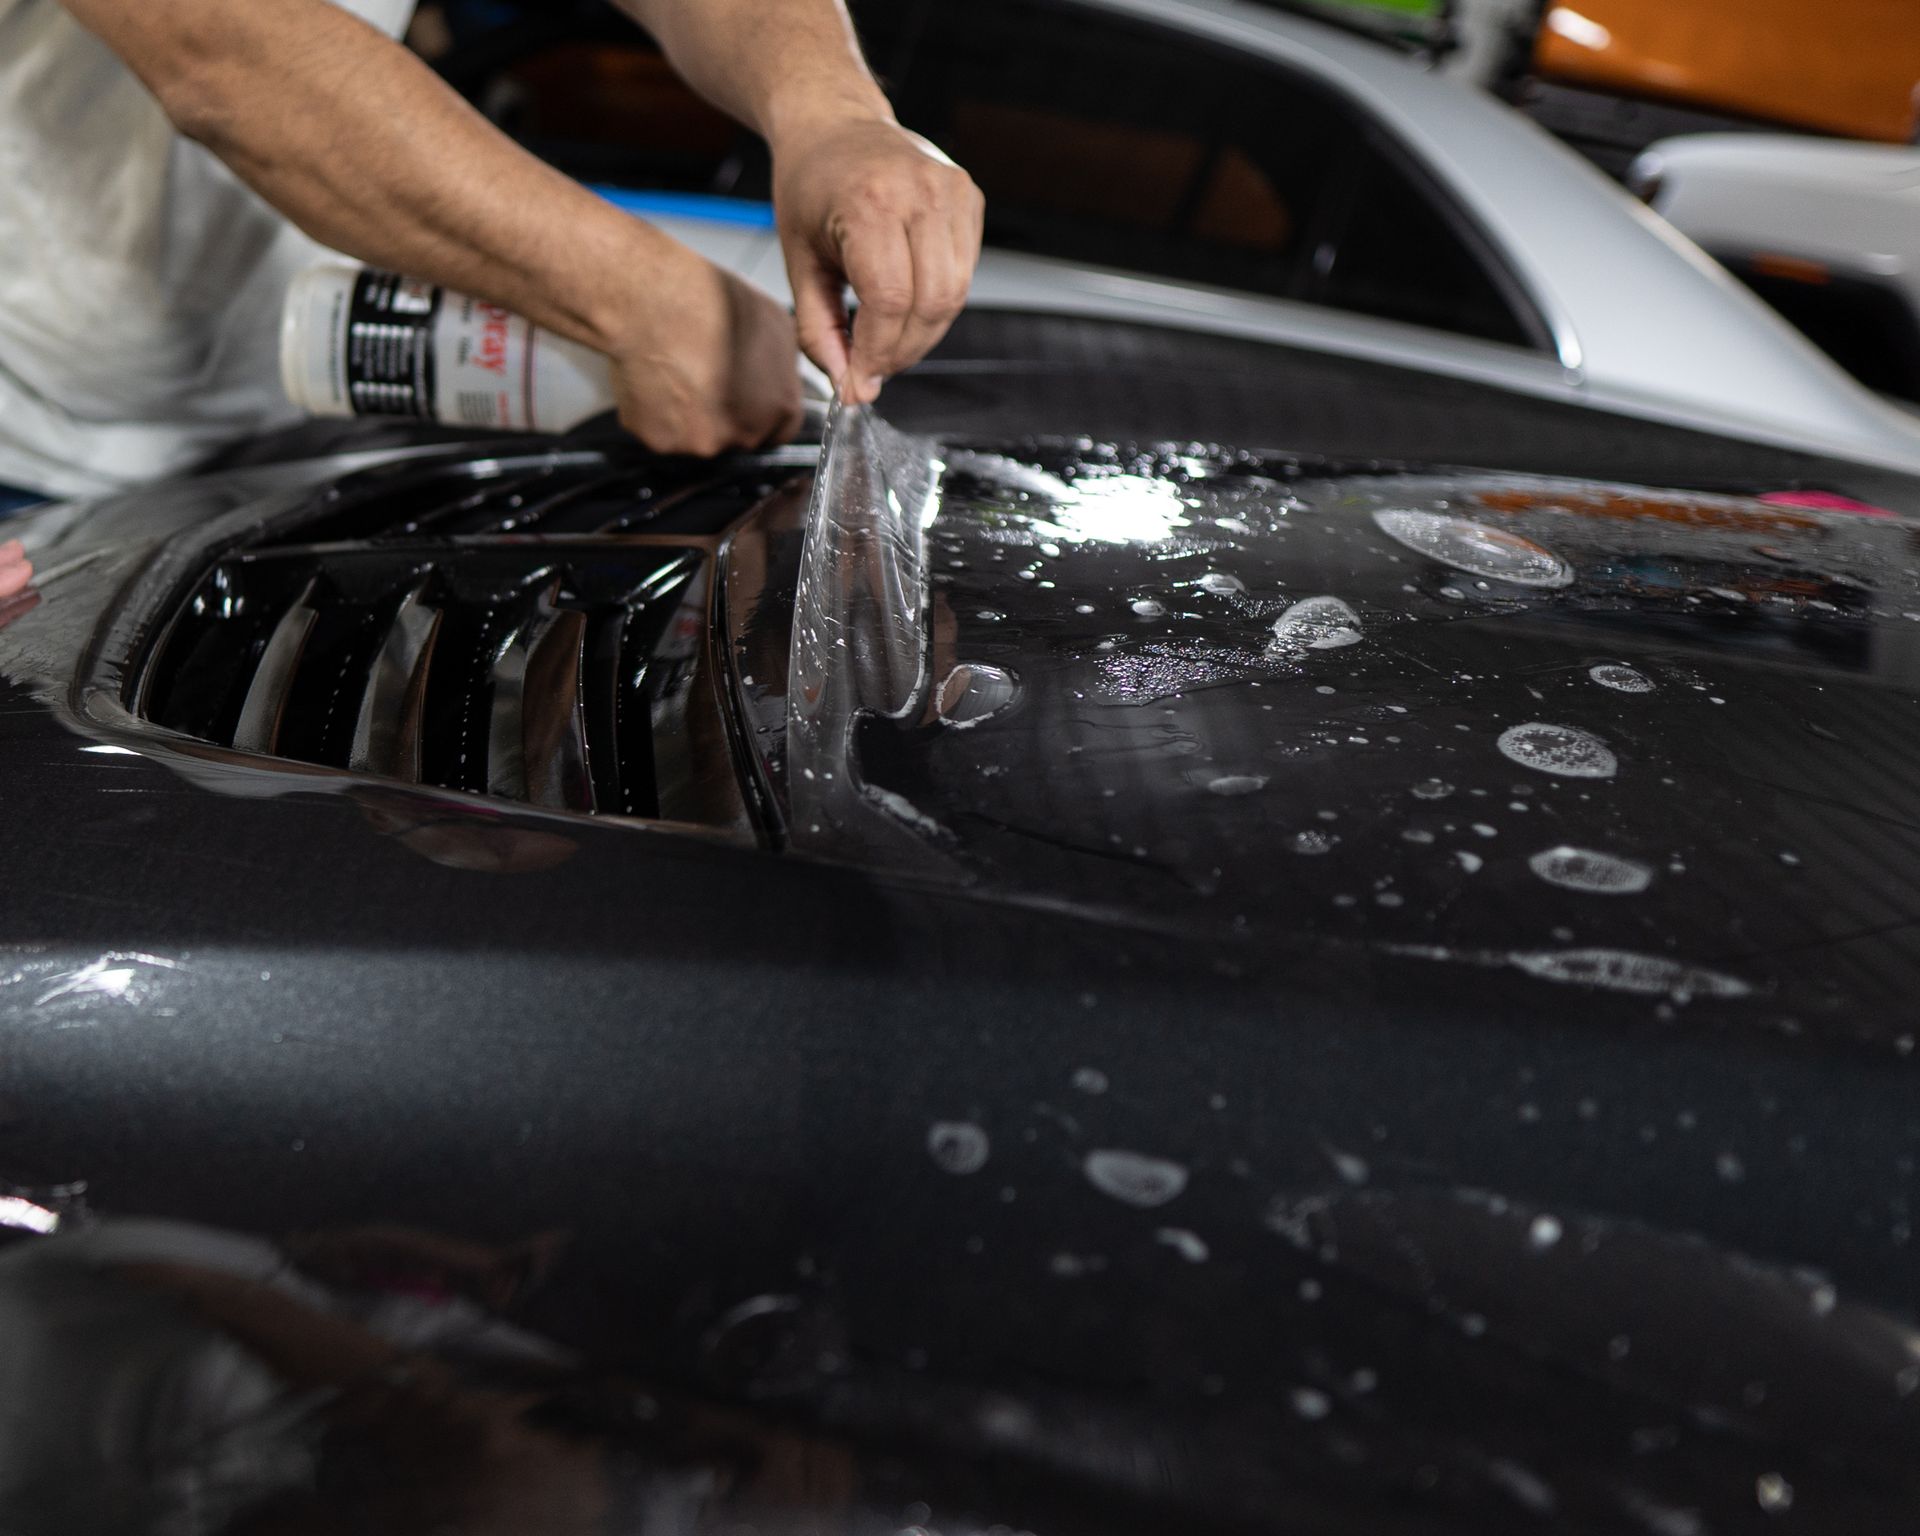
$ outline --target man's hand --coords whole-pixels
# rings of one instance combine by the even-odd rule
[[[675,244],[667,261],[647,274],[646,291],[624,307],[625,322],[608,327],[622,423],[654,451],[710,456],[731,449],[761,447],[793,437],[804,419],[793,320],[770,296]]]
[[[21,540],[13,539],[0,544],[0,629],[34,609],[40,601],[40,594],[30,587],[34,571],[26,558]]]
[[[834,381],[843,399],[860,404],[877,398],[885,378],[917,361],[940,340],[965,301],[981,245],[983,197],[966,173],[926,140],[905,130],[889,118],[867,114],[776,137],[772,143],[776,216],[794,297],[800,344]],[[849,335],[844,289],[850,283],[860,304]]]
[[[760,133],[772,151],[775,208],[804,351],[830,375],[844,400],[863,404],[875,398],[885,377],[918,360],[938,341],[965,300],[980,247],[983,199],[966,174],[926,141],[901,129],[862,58],[843,0],[613,0],[652,34],[680,73],[707,98]],[[861,306],[849,337],[843,293],[850,283]]]
[[[25,557],[24,548],[20,540],[14,539],[0,544],[0,602],[10,598],[26,589],[32,578],[32,567]]]

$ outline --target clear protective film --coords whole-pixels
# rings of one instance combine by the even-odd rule
[[[936,440],[897,431],[868,408],[835,402],[829,413],[807,521],[792,633],[787,734],[792,845],[842,859],[881,856],[910,844],[924,856],[928,838],[939,839],[938,825],[898,795],[865,783],[860,776],[852,740],[863,718],[909,720],[926,707],[930,675],[925,529],[934,516],[942,467]]]

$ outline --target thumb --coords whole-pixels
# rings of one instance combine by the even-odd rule
[[[830,377],[836,387],[844,394],[849,366],[848,321],[843,280],[837,268],[830,268],[803,242],[795,241],[787,247],[788,277],[793,296],[798,340],[803,351]]]

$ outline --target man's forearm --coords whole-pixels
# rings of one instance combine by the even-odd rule
[[[865,66],[842,0],[613,0],[652,34],[685,79],[715,104],[755,130],[776,147],[830,121],[857,115],[891,120],[891,109]]]
[[[176,126],[214,151],[271,204],[318,240],[358,258],[481,295],[574,338],[612,352],[630,298],[621,285],[645,286],[653,258],[665,266],[684,254],[676,244],[605,204],[500,135],[417,59],[356,17],[323,0],[64,0],[78,19],[116,51],[156,94]]]

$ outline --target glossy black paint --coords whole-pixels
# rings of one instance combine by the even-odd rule
[[[1348,457],[1362,403],[1385,461],[1428,433],[1420,380],[1326,360],[1010,322],[978,329],[887,397],[891,414],[1065,469],[1061,433],[1144,444],[1134,468],[1275,478],[1302,506],[1233,557],[1246,587],[1343,595],[1367,639],[1273,662],[1155,699],[1079,700],[1107,657],[1272,625],[1268,612],[1176,606],[1152,620],[1060,611],[1195,579],[1225,548],[1152,563],[1144,546],[1063,547],[1050,590],[970,564],[939,587],[955,658],[1009,664],[1027,690],[1013,711],[962,733],[930,722],[869,740],[868,772],[956,831],[925,869],[862,870],[782,852],[776,766],[753,848],[702,831],[554,811],[238,755],[144,726],[130,707],[144,658],[222,547],[284,538],[338,464],[243,468],[39,524],[40,601],[0,629],[0,760],[10,878],[0,890],[0,1176],[42,1208],[170,1218],[277,1237],[390,1222],[495,1246],[559,1229],[568,1243],[510,1311],[585,1363],[542,1391],[529,1432],[588,1434],[615,1483],[687,1455],[764,1469],[775,1429],[832,1450],[854,1485],[809,1518],[828,1529],[1492,1532],[1895,1531],[1915,1515],[1913,959],[1910,610],[1912,524],[1636,492],[1638,510],[1554,498],[1450,508],[1525,533],[1576,568],[1567,589],[1480,592],[1376,533],[1369,496],[1433,494]],[[1454,427],[1468,463],[1729,491],[1823,489],[1906,510],[1916,488],[1885,475],[1454,390]],[[735,530],[708,678],[779,678],[796,502],[789,491]],[[1580,947],[1627,948],[1741,980],[1739,996],[1670,983],[1642,995],[1555,982],[1493,958]],[[1564,783],[1502,759],[1492,740],[1518,714],[1590,728],[1617,749],[1615,779]],[[1645,895],[1587,897],[1543,884],[1521,856],[1562,841],[1618,848],[1656,871]],[[978,480],[936,535],[988,556],[996,491]],[[686,1424],[716,1404],[746,1411],[756,1452],[686,1445]],[[769,688],[726,687],[743,752],[778,711]],[[398,1450],[338,1518],[430,1476]],[[1610,694],[1586,670],[1610,662],[1646,672],[1655,693]],[[1324,809],[1342,841],[1311,857],[1282,846]],[[1186,775],[1211,754],[1215,776],[1267,777],[1259,792],[1219,795]],[[1474,839],[1478,874],[1402,833]],[[1512,483],[1448,473],[1449,496],[1518,495]],[[306,1262],[342,1295],[395,1284]],[[1124,822],[1148,856],[1091,854]],[[799,1528],[791,1489],[756,1527]],[[50,1496],[27,1529],[76,1529]],[[557,1492],[530,1528],[573,1529]],[[1067,754],[1102,730],[1126,750]]]

